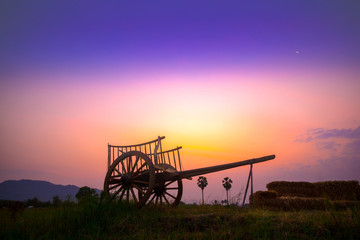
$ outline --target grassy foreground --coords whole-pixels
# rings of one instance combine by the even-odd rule
[[[234,206],[227,207],[218,205],[204,206],[194,206],[186,205],[173,208],[165,206],[161,207],[146,207],[138,209],[131,205],[104,202],[100,203],[90,202],[80,205],[75,204],[58,207],[24,209],[13,213],[10,209],[0,209],[0,239],[360,239],[360,212],[359,208],[338,211],[334,210],[316,211],[273,211],[254,209],[244,209]]]

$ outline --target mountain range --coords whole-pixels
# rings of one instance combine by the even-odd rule
[[[42,202],[51,201],[54,196],[59,196],[60,199],[64,200],[68,199],[75,200],[75,196],[81,187],[73,185],[57,185],[46,181],[32,180],[24,180],[8,180],[0,183],[0,200],[23,201],[30,199],[36,198]],[[95,189],[99,195],[102,190]]]

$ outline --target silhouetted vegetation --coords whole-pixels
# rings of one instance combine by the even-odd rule
[[[81,187],[76,195],[77,201],[78,199],[79,204],[81,204],[89,202],[97,202],[99,198],[98,194],[97,194],[95,189],[91,189],[90,187],[86,186],[82,187]]]
[[[223,186],[226,190],[226,195],[227,199],[226,200],[226,204],[229,205],[229,190],[231,189],[232,185],[232,181],[229,177],[225,177],[222,181]],[[225,203],[223,200],[222,203]]]
[[[210,205],[189,205],[181,204],[177,209],[167,205],[153,206],[148,206],[138,209],[135,205],[113,200],[104,192],[99,196],[89,189],[84,187],[78,195],[79,203],[68,200],[62,201],[55,195],[51,204],[41,203],[35,198],[24,202],[0,201],[3,206],[0,210],[0,239],[357,239],[360,235],[360,206],[348,206],[340,210],[333,205],[327,204],[323,210],[305,211],[274,211],[263,209],[242,208],[235,205],[223,206],[218,204]],[[255,194],[265,199],[273,199],[279,197],[275,191],[268,191]],[[37,205],[30,208],[25,204],[31,204]]]
[[[115,201],[109,201],[106,196],[97,202],[91,201],[85,201],[81,204],[69,205],[64,205],[57,207],[38,208],[24,209],[15,216],[11,216],[11,211],[7,208],[0,209],[0,239],[358,239],[360,232],[360,208],[351,208],[341,211],[337,211],[330,208],[324,211],[282,211],[278,212],[266,210],[243,208],[235,206],[207,205],[182,205],[176,208],[165,206],[154,207],[148,206],[138,209],[133,205]]]
[[[62,202],[59,196],[55,196],[54,195],[53,200],[52,202],[53,206],[58,207],[62,205]]]
[[[203,191],[204,189],[208,184],[206,177],[200,176],[198,179],[197,183],[198,187],[200,187],[202,191],[202,204],[204,204],[204,196]]]

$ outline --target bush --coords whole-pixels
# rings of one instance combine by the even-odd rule
[[[91,189],[90,187],[86,186],[82,187],[81,187],[76,195],[76,197],[78,201],[80,204],[94,202],[98,202],[99,198],[98,194],[97,194],[95,189]]]

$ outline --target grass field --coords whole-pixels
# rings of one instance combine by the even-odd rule
[[[97,202],[88,202],[80,205],[74,204],[64,205],[60,207],[35,208],[12,211],[8,208],[0,210],[0,239],[360,239],[360,210],[355,208],[338,211],[330,209],[323,211],[274,211],[255,209],[245,209],[234,206],[211,205],[207,206],[184,205],[174,208],[165,206],[157,207],[146,207],[138,209],[131,205],[121,203]]]

